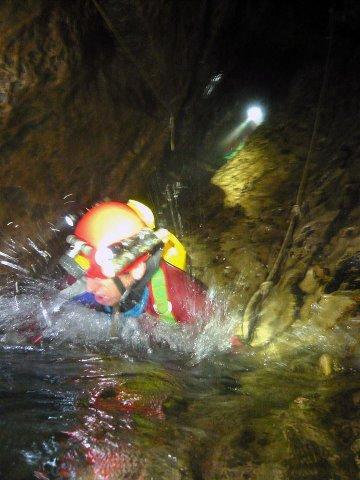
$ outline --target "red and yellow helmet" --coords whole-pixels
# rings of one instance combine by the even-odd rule
[[[122,242],[138,235],[141,230],[146,229],[154,230],[155,226],[153,213],[147,206],[134,200],[129,200],[127,204],[115,201],[108,201],[97,204],[84,214],[75,227],[74,235],[68,237],[68,241],[75,247],[68,254],[88,277],[107,278],[108,271],[104,266],[106,255],[110,254],[109,250],[120,247]],[[169,263],[181,269],[186,270],[186,252],[183,245],[168,231],[163,253],[163,258]],[[138,261],[144,261],[145,257],[139,257]]]
[[[142,228],[146,227],[145,223],[135,211],[127,204],[114,201],[107,201],[99,204],[90,209],[79,221],[76,226],[74,234],[79,239],[85,242],[96,249],[108,247],[130,237],[137,235]]]
[[[74,233],[76,240],[84,242],[87,246],[91,247],[90,252],[86,255],[80,253],[75,257],[75,261],[85,270],[88,277],[94,277],[105,278],[102,269],[96,256],[107,250],[111,246],[121,243],[124,240],[135,236],[144,228],[154,229],[154,217],[150,209],[139,202],[130,199],[127,204],[115,201],[107,201],[96,205],[86,212],[77,224]]]

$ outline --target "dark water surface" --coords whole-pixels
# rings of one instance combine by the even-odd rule
[[[0,479],[60,478],[81,479],[352,479],[358,478],[359,440],[360,425],[357,408],[360,402],[359,373],[341,372],[326,380],[315,369],[310,373],[283,365],[258,362],[255,355],[214,355],[195,364],[190,356],[161,348],[141,355],[96,353],[79,348],[46,346],[37,348],[21,345],[2,345],[0,352]]]

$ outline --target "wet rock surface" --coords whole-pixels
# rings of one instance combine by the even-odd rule
[[[359,268],[358,261],[360,245],[359,214],[359,181],[360,155],[358,135],[354,127],[357,115],[355,105],[347,111],[342,106],[358,96],[359,87],[354,76],[358,69],[355,51],[346,64],[342,47],[345,33],[337,31],[331,51],[329,70],[321,105],[317,105],[320,86],[324,73],[320,66],[309,66],[292,83],[282,106],[269,113],[269,118],[246,142],[242,149],[232,158],[222,164],[211,178],[211,184],[217,188],[208,190],[208,202],[200,208],[207,213],[203,218],[200,233],[190,237],[189,247],[193,254],[195,270],[209,281],[235,290],[235,309],[244,310],[252,295],[263,282],[273,265],[286,231],[307,155],[316,116],[318,116],[318,127],[310,157],[310,172],[300,215],[289,247],[274,284],[263,302],[252,346],[259,346],[276,341],[291,327],[308,332],[297,341],[307,345],[316,344],[318,332],[331,337],[337,344],[337,355],[346,356],[355,349],[358,342],[359,300]],[[208,261],[209,253],[211,258],[220,259],[217,263]]]

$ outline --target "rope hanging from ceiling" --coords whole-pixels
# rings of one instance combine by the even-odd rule
[[[329,9],[329,39],[323,77],[318,99],[315,118],[308,150],[295,202],[291,210],[290,219],[288,227],[283,241],[274,263],[264,282],[260,286],[250,299],[245,310],[242,322],[235,334],[243,338],[246,342],[251,343],[255,330],[259,323],[259,319],[262,305],[274,284],[282,263],[284,260],[289,246],[292,240],[295,228],[301,215],[301,207],[304,199],[305,191],[309,173],[313,148],[318,131],[319,125],[320,113],[328,80],[330,61],[333,43],[334,29],[334,8]]]

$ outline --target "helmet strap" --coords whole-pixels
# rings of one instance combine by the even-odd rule
[[[139,281],[135,282],[133,286],[123,295],[120,301],[120,311],[125,312],[133,307],[139,302],[142,297],[144,289],[146,285],[151,279],[155,272],[159,267],[160,262],[162,253],[162,249],[160,248],[146,261],[146,271],[143,277]]]
[[[112,279],[122,297],[123,296],[127,289],[125,287],[123,283],[119,277],[117,276],[116,276]]]

